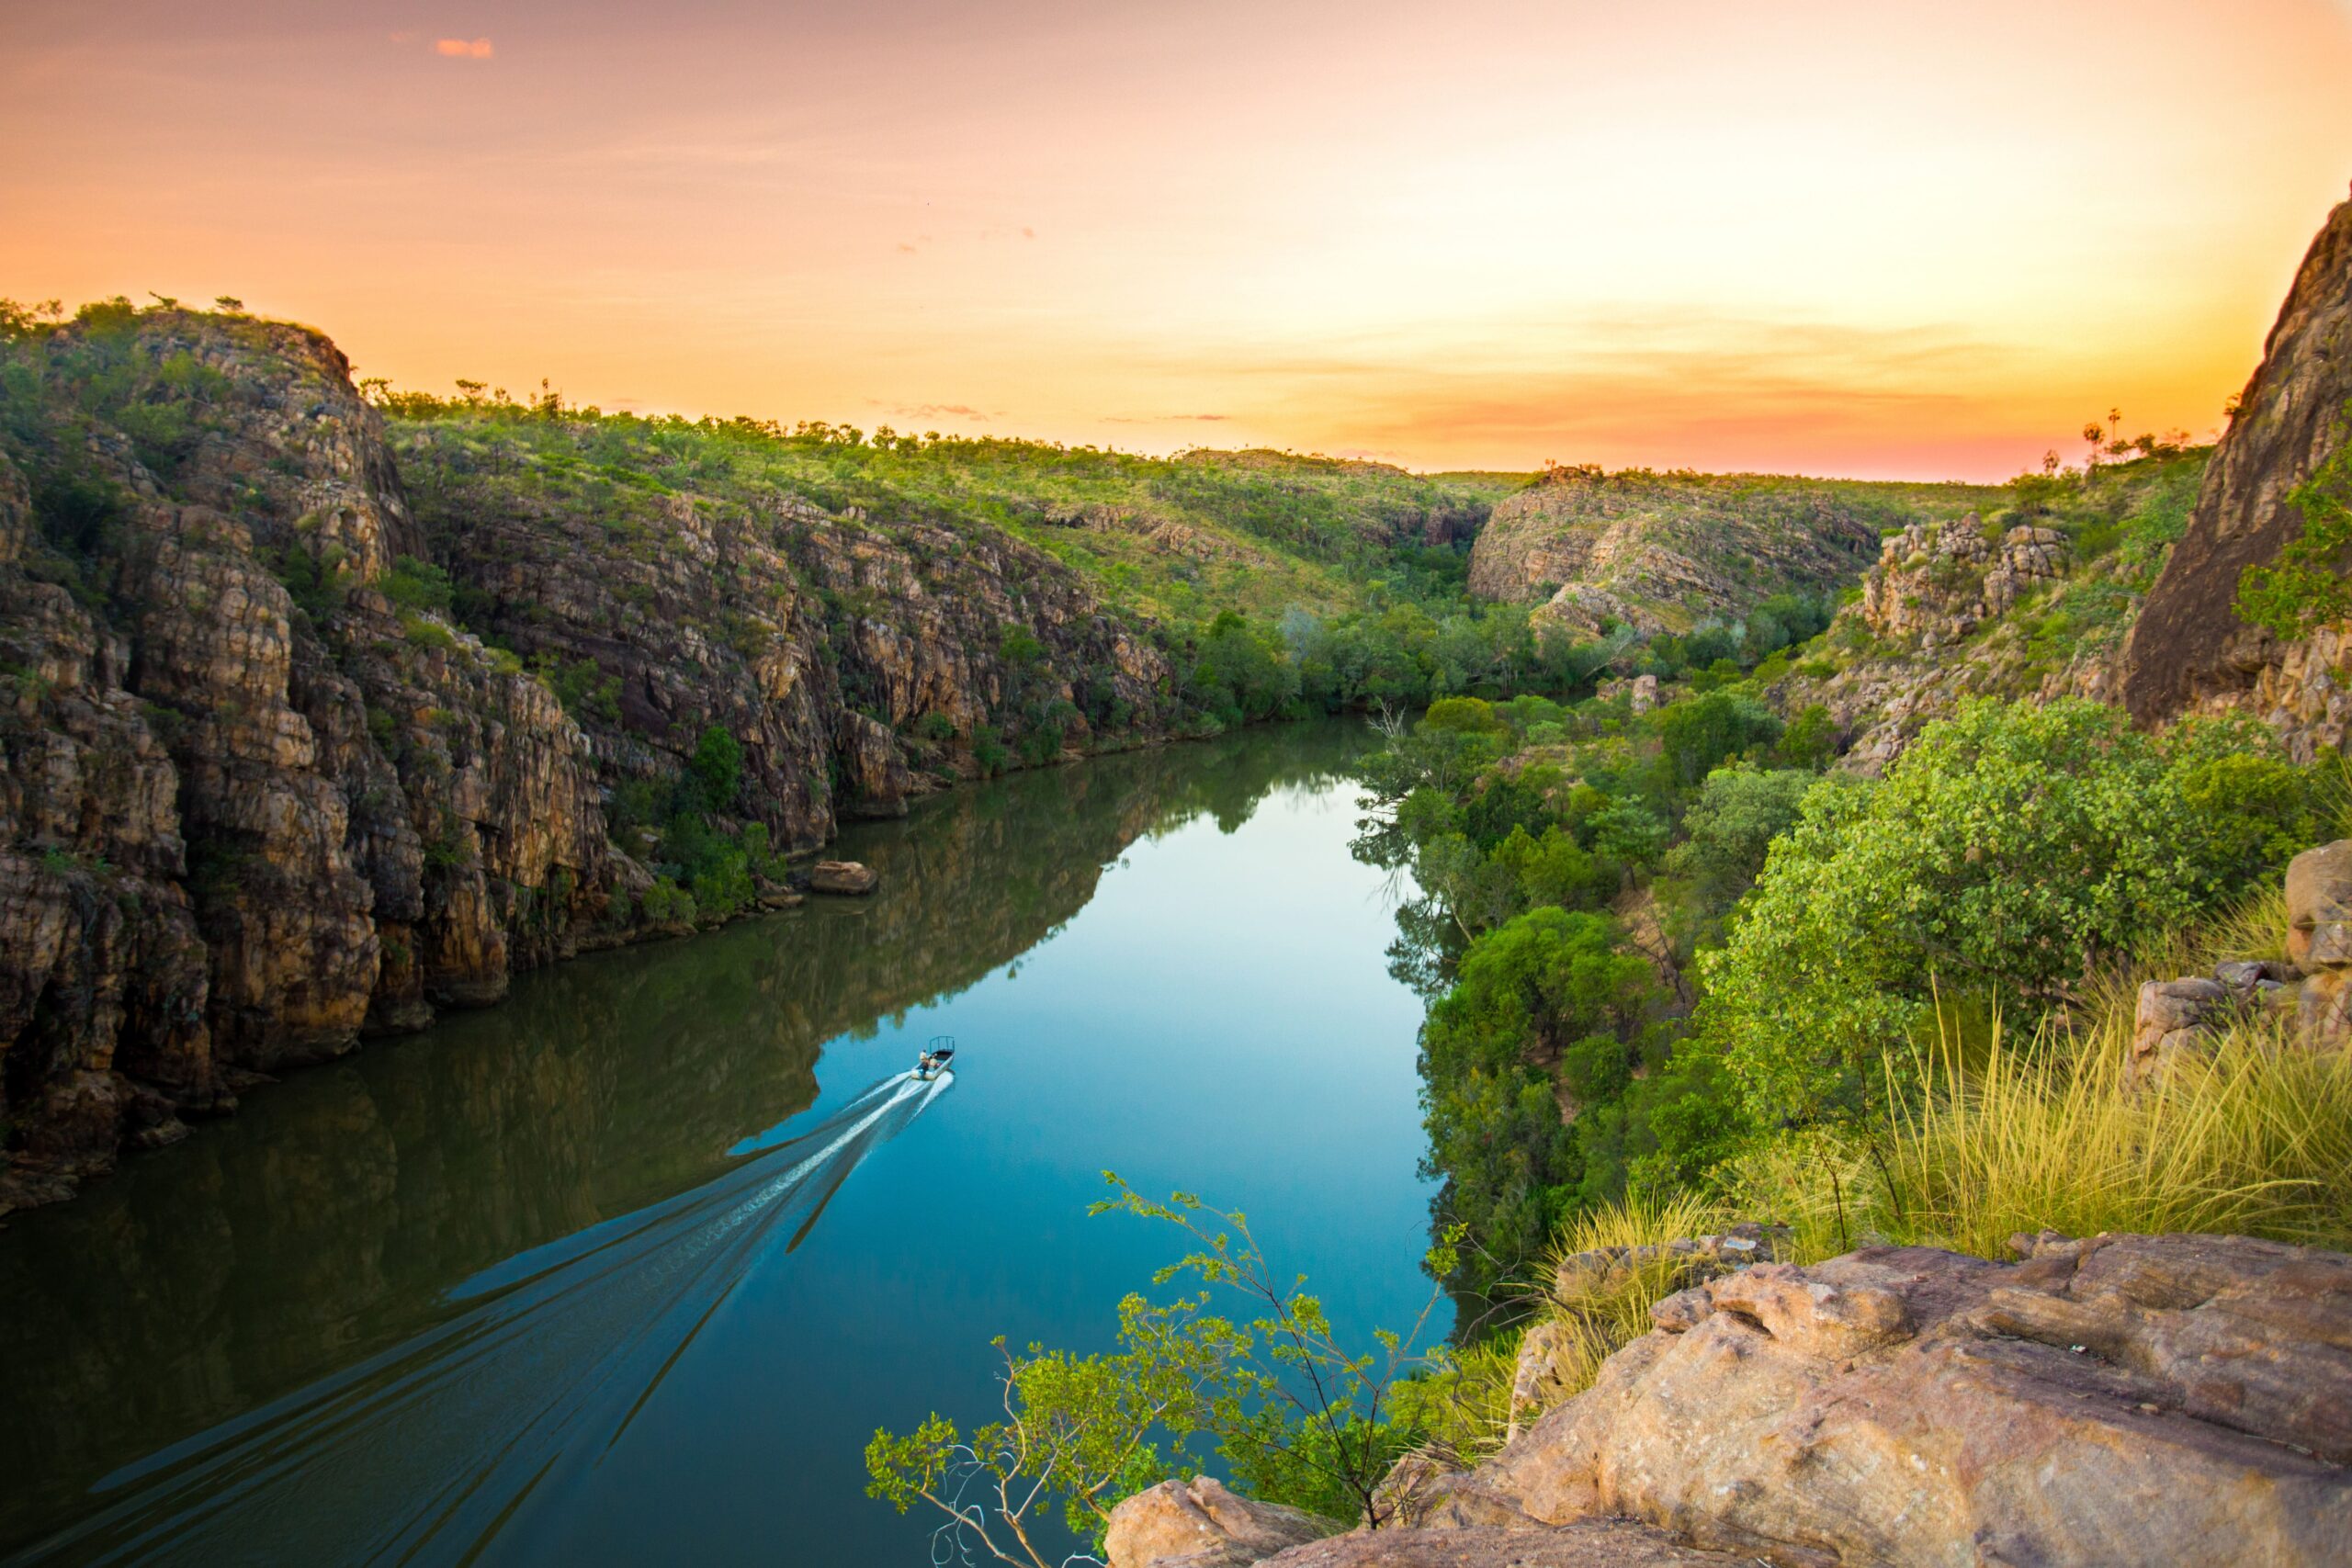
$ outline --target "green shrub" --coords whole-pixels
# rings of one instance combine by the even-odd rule
[[[400,623],[404,637],[413,647],[425,650],[447,651],[456,649],[457,640],[453,632],[442,623],[412,611],[402,611],[400,615]]]
[[[2266,628],[2283,640],[2297,640],[2325,623],[2352,616],[2352,579],[2346,576],[2347,557],[2352,557],[2352,440],[2348,440],[2324,463],[2289,493],[2288,500],[2302,513],[2302,528],[2295,538],[2286,543],[2271,563],[2249,567],[2241,574],[2235,606],[2243,618]]]
[[[391,570],[377,581],[376,589],[396,606],[413,611],[445,613],[450,609],[454,592],[451,581],[444,570],[431,562],[404,555],[397,557]]]
[[[2315,829],[2307,779],[2265,751],[2268,737],[2242,727],[2188,726],[2160,740],[2132,730],[2118,709],[2073,699],[2041,707],[1979,701],[1925,730],[1879,784],[1831,774],[1807,793],[1797,826],[1776,843],[1724,950],[1702,954],[1702,1028],[1724,1054],[1761,1120],[1854,1107],[1880,1083],[1882,1059],[1917,1034],[1938,988],[2025,1016],[2068,996],[2085,976],[2217,908],[2299,847]]]

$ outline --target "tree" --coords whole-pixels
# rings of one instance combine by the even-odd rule
[[[1168,1222],[1185,1234],[1192,1249],[1155,1276],[1155,1285],[1190,1275],[1202,1289],[1161,1306],[1133,1293],[1121,1303],[1117,1352],[1084,1357],[1035,1346],[1016,1356],[998,1338],[1004,1417],[966,1435],[936,1412],[908,1435],[878,1429],[865,1450],[869,1493],[905,1512],[920,1500],[947,1517],[940,1530],[951,1553],[978,1550],[1021,1568],[1049,1568],[1033,1531],[1040,1506],[1059,1500],[1069,1529],[1100,1542],[1114,1504],[1170,1474],[1193,1439],[1215,1437],[1241,1489],[1339,1518],[1363,1517],[1375,1530],[1391,1521],[1396,1504],[1376,1490],[1395,1460],[1425,1435],[1396,1416],[1399,1381],[1433,1359],[1418,1348],[1439,1296],[1434,1290],[1408,1331],[1374,1330],[1375,1351],[1347,1347],[1301,1275],[1284,1282],[1268,1264],[1242,1213],[1220,1211],[1184,1192],[1153,1202],[1106,1171],[1114,1195],[1091,1208]],[[1451,1233],[1430,1252],[1429,1268],[1441,1278],[1455,1267]],[[1221,1297],[1238,1302],[1250,1317],[1238,1324],[1208,1310]]]
[[[722,726],[711,725],[703,731],[686,766],[690,786],[701,809],[710,812],[724,812],[731,809],[740,787],[742,752],[740,743]]]

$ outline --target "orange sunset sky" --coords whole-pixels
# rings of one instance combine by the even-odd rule
[[[486,0],[477,3],[0,1],[0,296],[228,295],[330,332],[366,373],[435,390],[463,376],[614,407],[1009,434],[1145,450],[1265,444],[1440,468],[1572,461],[1912,477],[2006,478],[2116,404],[2127,428],[2211,430],[2248,372],[2303,246],[2352,176],[2352,0],[1789,4],[1680,0],[1446,5],[900,0]]]

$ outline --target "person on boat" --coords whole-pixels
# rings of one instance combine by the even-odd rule
[[[919,1055],[917,1069],[918,1076],[929,1077],[946,1066],[956,1051],[952,1040],[942,1039],[934,1042]]]

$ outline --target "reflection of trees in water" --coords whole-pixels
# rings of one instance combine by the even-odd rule
[[[952,1087],[951,1075],[922,1081],[908,1072],[878,1082],[815,1125],[689,1191],[526,1254],[464,1283],[461,1305],[443,1321],[380,1353],[107,1479],[106,1509],[29,1555],[32,1562],[120,1562],[469,1561],[496,1534],[574,1505],[610,1450],[725,1298],[769,1250],[797,1247],[855,1166]]]
[[[1108,864],[1136,840],[1206,816],[1230,832],[1275,788],[1328,782],[1363,745],[1360,725],[1295,725],[1020,775],[924,803],[904,822],[854,828],[839,847],[881,870],[883,892],[860,902],[812,901],[798,912],[692,939],[598,956],[522,978],[506,1003],[257,1092],[238,1117],[93,1185],[72,1204],[17,1219],[0,1243],[0,1541],[26,1540],[83,1509],[82,1490],[105,1472],[382,1350],[447,1317],[451,1285],[505,1258],[708,1181],[732,1166],[727,1149],[811,1104],[821,1043],[962,989],[1027,950],[1085,907]]]

